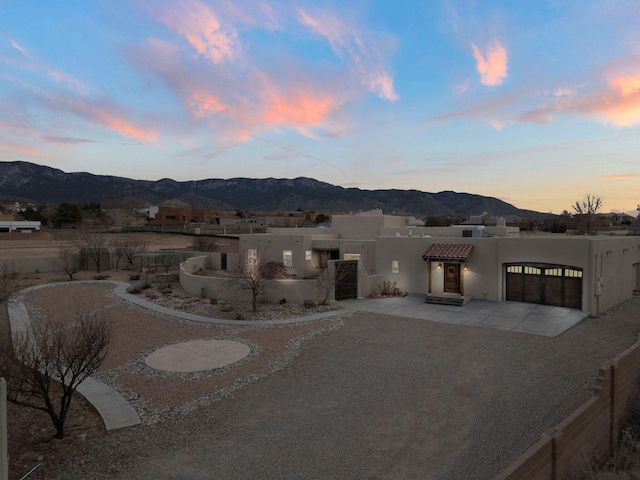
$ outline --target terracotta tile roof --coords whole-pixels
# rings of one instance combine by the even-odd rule
[[[432,244],[423,255],[423,259],[428,260],[459,260],[466,261],[468,258],[473,248],[473,244]]]

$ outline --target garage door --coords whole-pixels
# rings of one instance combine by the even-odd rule
[[[506,300],[555,306],[559,306],[580,309],[582,305],[582,270],[577,268],[555,265],[525,264],[506,265]]]

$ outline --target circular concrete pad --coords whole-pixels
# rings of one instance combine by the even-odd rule
[[[218,368],[237,362],[249,354],[251,349],[246,345],[235,341],[215,340],[201,340],[181,343],[167,346],[152,353],[146,358],[146,362],[150,367],[171,372],[193,372]]]

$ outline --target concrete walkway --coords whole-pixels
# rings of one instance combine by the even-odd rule
[[[103,420],[106,430],[110,431],[137,425],[141,423],[140,417],[133,407],[119,393],[109,386],[93,378],[89,377],[78,386],[76,391],[92,404]],[[23,290],[7,304],[12,337],[28,332],[32,327],[24,301],[24,295],[34,290],[57,284],[48,284],[28,288]]]
[[[360,300],[343,300],[338,304],[342,307],[359,311],[365,311],[452,324],[472,326],[550,337],[556,337],[586,318],[590,314],[576,309],[515,302],[502,302],[474,299],[462,306],[433,305],[424,303],[425,295],[413,295],[402,297],[366,299]]]

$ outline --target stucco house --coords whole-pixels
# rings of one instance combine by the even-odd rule
[[[255,249],[270,260],[283,263],[292,277],[302,278],[308,272],[328,261],[338,264],[349,261],[356,277],[349,280],[355,288],[347,289],[348,295],[362,298],[374,293],[383,280],[394,282],[400,290],[415,294],[424,294],[427,301],[460,304],[473,298],[501,301],[516,301],[574,308],[597,314],[629,298],[640,285],[640,236],[567,236],[521,235],[517,227],[507,227],[504,220],[499,220],[496,226],[471,226],[435,227],[406,226],[404,217],[385,215],[379,210],[367,215],[333,215],[331,228],[268,229],[266,234],[244,235],[240,236],[240,253]],[[336,288],[336,298],[340,299],[341,289]]]

